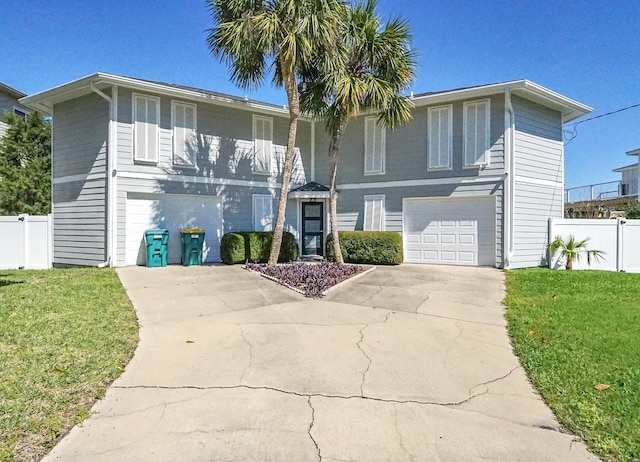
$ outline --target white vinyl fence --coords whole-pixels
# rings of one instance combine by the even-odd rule
[[[640,220],[634,220],[622,218],[615,219],[549,219],[549,242],[559,235],[566,239],[571,235],[575,236],[578,240],[589,238],[588,249],[605,251],[604,259],[599,262],[592,261],[591,266],[587,265],[586,257],[582,257],[580,262],[574,262],[573,269],[594,269],[612,271],[622,271],[636,273],[640,273]],[[551,261],[550,267],[557,269],[564,268],[564,261],[558,261],[557,255]]]
[[[0,216],[0,269],[47,269],[52,267],[53,242],[52,237],[52,222],[51,215],[41,216],[20,215],[18,216]]]

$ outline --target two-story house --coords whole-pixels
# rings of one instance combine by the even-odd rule
[[[54,264],[125,266],[144,263],[143,231],[160,226],[170,230],[169,262],[179,262],[180,248],[178,233],[180,228],[198,226],[206,230],[205,261],[219,262],[219,241],[223,233],[236,230],[269,230],[272,224],[280,185],[278,181],[287,137],[288,115],[286,108],[189,87],[101,73],[96,73],[22,99],[23,104],[53,115],[53,186]],[[563,216],[563,124],[588,113],[591,108],[527,80],[414,95],[413,120],[392,132],[377,125],[374,117],[362,116],[350,123],[342,146],[338,179],[340,229],[388,230],[402,233],[406,262],[513,267],[536,266],[544,262],[548,218]],[[328,230],[328,138],[322,122],[303,117],[299,122],[295,165],[287,209],[286,228],[297,237],[302,253],[322,255]]]
[[[22,117],[26,116],[28,109],[18,101],[27,95],[7,85],[0,82],[0,138],[6,134],[7,127],[6,123],[2,120],[2,117],[6,112],[13,113]]]

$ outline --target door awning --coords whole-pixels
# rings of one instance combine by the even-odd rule
[[[290,191],[288,196],[289,198],[318,199],[325,199],[329,198],[330,191],[328,187],[316,182],[309,182],[309,183],[294,189]]]

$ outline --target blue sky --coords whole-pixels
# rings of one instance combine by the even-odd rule
[[[640,103],[640,2],[636,0],[546,1],[477,1],[379,0],[379,10],[384,19],[398,14],[411,22],[419,62],[418,75],[413,88],[416,93],[526,78],[595,108],[590,117]],[[204,42],[206,31],[212,25],[204,0],[162,1],[123,1],[95,2],[83,0],[3,0],[0,10],[0,81],[29,94],[99,71],[194,86],[281,104],[286,101],[283,90],[271,88],[268,84],[253,92],[240,89],[230,82],[226,67],[212,58]],[[568,187],[617,179],[611,169],[634,162],[624,152],[640,147],[640,107],[581,124],[577,136],[566,148],[566,183]]]

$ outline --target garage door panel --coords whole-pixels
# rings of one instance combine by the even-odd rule
[[[221,199],[213,196],[164,195],[152,194],[136,194],[130,193],[127,200],[126,215],[126,265],[144,265],[146,261],[146,245],[144,241],[144,233],[147,229],[156,228],[164,228],[169,230],[170,235],[168,249],[168,264],[180,264],[181,254],[180,229],[199,227],[205,229],[205,243],[203,249],[203,261],[209,263],[220,261],[219,246],[222,228]]]
[[[406,255],[406,262],[469,265],[495,265],[495,223],[496,215],[494,198],[482,198],[454,199],[416,199],[406,200],[403,205],[403,216],[405,231]]]

